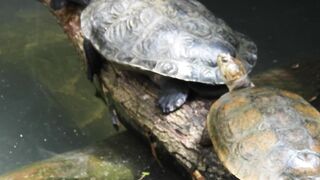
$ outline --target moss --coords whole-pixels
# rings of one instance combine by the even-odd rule
[[[99,179],[122,180],[128,180],[135,179],[130,169],[122,164],[118,163],[108,162],[102,158],[98,158],[93,155],[85,153],[73,152],[63,154],[49,160],[29,165],[19,170],[5,175],[0,178],[3,179],[41,179],[45,178],[62,179],[90,179],[94,178]]]

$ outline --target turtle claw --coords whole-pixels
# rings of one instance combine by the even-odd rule
[[[171,91],[173,92],[165,92],[160,98],[158,102],[160,107],[162,111],[162,112],[167,114],[174,111],[180,107],[184,104],[187,98],[188,94],[187,92]]]
[[[113,107],[111,113],[112,111],[112,122],[113,126],[117,132],[118,131],[119,131],[121,123],[120,123],[118,115],[115,109]]]

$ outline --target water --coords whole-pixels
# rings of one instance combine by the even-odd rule
[[[320,46],[318,42],[320,42],[320,1],[315,0],[303,1],[290,1],[286,0],[282,1],[271,0],[267,1],[243,1],[221,0],[199,0],[218,17],[224,19],[230,27],[249,36],[258,45],[258,60],[256,65],[251,74],[255,84],[259,86],[272,86],[292,91],[301,95],[308,100],[317,96],[320,102]],[[320,110],[320,106],[316,107]],[[298,67],[294,69],[291,67]]]
[[[302,1],[290,1],[286,0],[282,1],[271,0],[267,1],[243,1],[221,0],[215,0],[211,1],[207,0],[198,0],[204,3],[215,15],[223,19],[234,29],[251,37],[258,46],[258,62],[254,72],[255,73],[283,65],[290,65],[304,61],[311,61],[320,57],[320,47],[318,43],[320,40],[320,16],[319,12],[320,8],[320,2],[316,0]]]
[[[0,7],[0,130],[0,174],[11,171],[28,164],[51,157],[57,154],[81,148],[102,140],[108,145],[110,160],[117,164],[121,164],[130,169],[134,177],[139,177],[143,171],[150,172],[149,179],[182,179],[181,175],[173,170],[166,169],[162,171],[152,156],[148,146],[138,138],[124,130],[117,132],[113,129],[110,119],[110,115],[104,103],[94,96],[95,89],[86,78],[82,63],[75,50],[48,10],[35,0],[13,0],[4,2]]]

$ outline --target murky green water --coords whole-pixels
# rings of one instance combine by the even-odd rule
[[[133,176],[138,177],[142,171],[151,172],[150,179],[181,179],[180,175],[172,170],[161,170],[153,158],[148,147],[137,138],[124,130],[117,132],[112,127],[109,114],[105,104],[94,96],[95,89],[86,78],[81,62],[75,50],[48,10],[35,0],[11,0],[1,4],[0,9],[0,139],[0,174],[13,170],[33,162],[48,158],[54,155],[83,147],[104,139],[110,147],[108,149],[112,161],[118,164],[122,164],[131,170]]]

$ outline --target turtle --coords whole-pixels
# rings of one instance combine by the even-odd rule
[[[227,169],[238,178],[251,180],[260,179],[320,179],[320,113],[304,99],[300,96],[292,92],[272,87],[254,87],[240,61],[235,61],[226,55],[218,56],[217,63],[228,87],[230,91],[219,98],[211,107],[207,117],[207,129],[215,151],[222,162]]]
[[[185,103],[190,92],[194,92],[199,95],[208,96],[219,96],[226,91],[218,91],[225,87],[220,71],[218,69],[216,61],[219,54],[228,54],[235,59],[241,61],[247,72],[250,72],[255,65],[257,60],[257,46],[250,38],[243,34],[233,30],[221,19],[216,17],[202,4],[195,0],[94,0],[81,12],[81,27],[84,37],[84,47],[88,61],[88,78],[92,80],[92,77],[99,73],[99,67],[106,62],[115,64],[126,67],[128,69],[148,75],[154,82],[160,86],[160,91],[158,99],[158,103],[163,113],[169,113],[174,111],[180,107]]]

